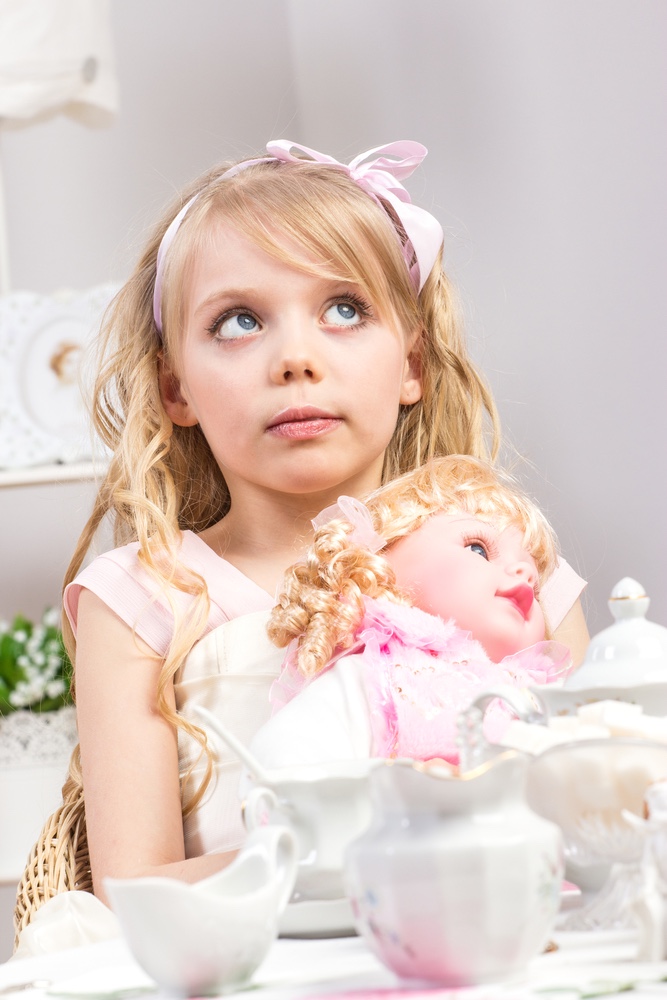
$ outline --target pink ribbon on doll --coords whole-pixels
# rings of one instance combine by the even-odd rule
[[[407,241],[401,247],[411,279],[417,292],[421,291],[441,251],[443,240],[443,231],[439,222],[427,211],[413,204],[401,181],[411,175],[427,156],[427,149],[420,143],[409,140],[396,141],[364,152],[345,164],[328,155],[287,140],[273,140],[266,145],[269,156],[244,161],[228,169],[220,176],[220,180],[231,177],[253,165],[270,162],[301,163],[310,161],[343,171],[385,210],[388,205],[403,228]],[[166,256],[183,220],[201,191],[184,205],[167,228],[158,249],[153,301],[153,312],[156,328],[162,335],[162,286]],[[292,150],[297,150],[307,157],[295,155]]]
[[[336,519],[343,519],[350,523],[353,529],[350,537],[354,543],[375,553],[384,547],[386,543],[385,539],[376,531],[370,513],[365,505],[357,499],[352,497],[343,495],[338,498],[337,502],[322,511],[310,522],[316,531],[323,526]]]

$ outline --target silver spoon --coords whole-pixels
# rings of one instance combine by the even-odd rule
[[[208,710],[200,706],[193,706],[193,713],[199,716],[238,756],[246,766],[254,778],[262,784],[271,784],[270,774],[249,750],[235,735],[231,733],[221,721]]]

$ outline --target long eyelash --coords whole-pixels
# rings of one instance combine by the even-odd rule
[[[215,318],[211,324],[206,327],[206,332],[211,336],[216,336],[222,324],[228,319],[234,316],[243,315],[248,315],[253,317],[253,319],[257,319],[252,311],[239,307],[225,310]]]
[[[361,317],[365,319],[369,319],[374,315],[372,305],[367,301],[355,294],[348,294],[335,297],[331,302],[331,305],[336,305],[344,303],[352,304],[358,311]]]
[[[496,556],[498,552],[498,547],[496,539],[491,534],[487,534],[482,531],[479,530],[469,535],[464,536],[464,548],[472,544],[477,543],[483,545],[486,550],[488,559]]]

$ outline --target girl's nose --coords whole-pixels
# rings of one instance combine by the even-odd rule
[[[317,352],[313,334],[308,335],[309,331],[292,329],[289,334],[282,338],[276,346],[276,353],[271,365],[271,378],[274,383],[281,384],[303,381],[312,382],[319,382],[323,376],[323,367]]]

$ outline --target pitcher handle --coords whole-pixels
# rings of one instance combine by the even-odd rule
[[[522,722],[546,724],[548,717],[546,705],[536,692],[527,688],[522,688],[500,684],[481,693],[470,704],[480,709],[483,715],[494,700],[499,699],[506,703]]]
[[[277,897],[277,914],[282,913],[292,895],[297,875],[298,865],[297,846],[294,834],[288,826],[277,825],[259,826],[251,831],[244,846],[244,851],[257,851],[266,857],[270,880],[276,879]]]
[[[502,748],[488,743],[483,734],[483,722],[485,713],[491,703],[498,699],[504,702],[523,722],[547,724],[548,714],[546,706],[540,697],[532,690],[500,684],[479,694],[464,711],[460,713],[457,720],[459,757],[459,765],[461,772],[469,771],[495,756]]]

